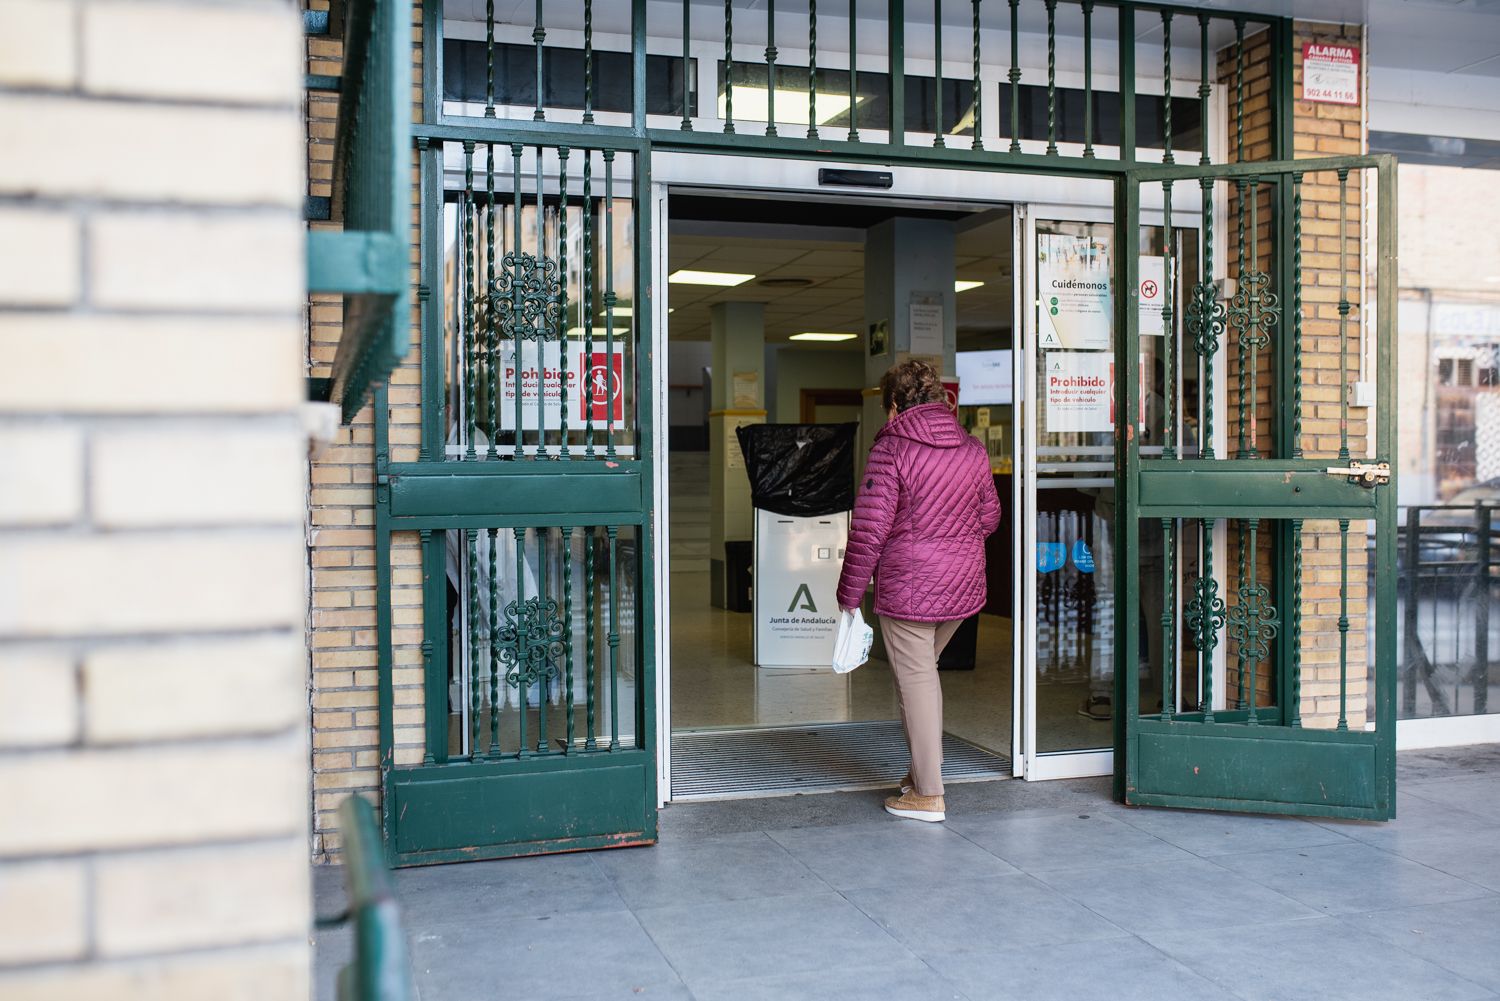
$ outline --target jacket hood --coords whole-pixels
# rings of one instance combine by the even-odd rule
[[[941,448],[957,448],[969,437],[943,402],[919,405],[900,413],[878,432],[876,436],[889,435],[901,437],[932,447]]]

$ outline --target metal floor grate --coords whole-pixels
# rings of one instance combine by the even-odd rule
[[[777,728],[746,728],[678,731],[672,734],[672,798],[713,798],[875,788],[896,784],[908,766],[909,756],[899,720],[824,724]],[[961,781],[1010,777],[1011,760],[944,733],[944,781]]]

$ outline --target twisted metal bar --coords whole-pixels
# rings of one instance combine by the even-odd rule
[[[524,457],[523,426],[523,379],[524,355],[519,324],[513,324],[510,337],[513,354],[513,365],[515,373],[514,434],[513,456],[517,461]],[[524,146],[514,142],[511,146],[513,162],[513,234],[512,253],[518,257],[521,253],[522,231],[522,208],[521,177]],[[511,316],[516,318],[521,315],[522,282],[512,282]]]
[[[592,150],[585,149],[583,173],[583,251],[584,255],[582,284],[583,302],[584,357],[583,370],[580,374],[584,393],[585,437],[585,457],[594,458],[594,433],[593,380],[589,377],[594,361],[593,340],[594,318],[594,223],[595,209],[592,194]]]
[[[1175,699],[1173,686],[1176,669],[1175,613],[1176,603],[1175,552],[1176,547],[1175,524],[1172,519],[1162,518],[1161,522],[1164,552],[1163,589],[1163,610],[1160,620],[1163,638],[1162,699],[1161,719],[1171,721],[1175,708]]]
[[[933,146],[939,148],[945,147],[942,107],[943,73],[942,42],[942,0],[934,0],[934,42],[935,46],[934,79],[934,129],[935,135]]]
[[[536,353],[537,407],[537,440],[535,458],[542,459],[548,455],[547,436],[545,376],[548,335],[545,318],[540,318],[535,340]],[[546,217],[544,194],[544,163],[543,148],[539,144],[535,149],[535,195],[536,243],[535,264],[539,268],[548,263],[545,252]],[[517,430],[519,436],[521,424],[518,420]],[[518,357],[520,353],[520,346],[518,342]]]
[[[849,0],[849,126],[847,140],[851,142],[860,141],[857,123],[856,111],[858,102],[857,89],[857,0]]]
[[[808,79],[809,83],[808,102],[808,126],[806,137],[810,139],[820,138],[817,126],[816,101],[817,91],[816,81],[817,67],[816,58],[817,36],[817,7],[816,0],[809,0],[809,58]]]
[[[1019,65],[1018,10],[1019,0],[1009,0],[1010,14],[1010,37],[1011,61],[1008,76],[1010,84],[1011,110],[1011,139],[1009,151],[1017,154],[1022,151],[1020,140],[1020,97],[1019,86],[1022,74]]]
[[[461,342],[461,351],[465,368],[465,430],[467,437],[466,460],[475,460],[477,456],[475,445],[475,397],[477,389],[477,321],[475,296],[473,287],[476,276],[475,247],[477,236],[475,232],[476,218],[473,181],[473,155],[476,143],[464,140],[465,180],[464,198],[462,205],[465,251],[464,278],[465,328]]]
[[[514,680],[518,696],[518,749],[517,756],[523,758],[531,756],[526,735],[530,698],[529,686],[523,678],[518,676]],[[526,607],[524,554],[526,529],[521,527],[513,528],[514,545],[516,560],[516,599],[514,606],[518,613]]]
[[[768,0],[767,37],[767,46],[765,50],[765,56],[767,63],[767,123],[765,134],[771,136],[777,136],[775,109],[776,79],[776,66],[777,50],[775,44],[775,0]]]
[[[1246,458],[1246,442],[1250,394],[1253,386],[1248,366],[1248,341],[1242,337],[1236,339],[1238,348],[1238,399],[1236,405],[1238,421],[1236,458]],[[1236,296],[1247,278],[1246,255],[1246,209],[1245,205],[1246,181],[1241,178],[1236,180],[1238,248],[1237,253]]]
[[[486,0],[486,108],[484,117],[492,119],[496,117],[495,103],[494,78],[495,23],[494,0]]]
[[[1245,103],[1244,76],[1245,61],[1244,56],[1244,41],[1245,21],[1243,17],[1235,17],[1234,22],[1236,37],[1236,163],[1245,161],[1244,139]]]
[[[613,259],[614,242],[613,211],[613,166],[615,151],[607,148],[603,153],[605,168],[605,288],[603,303],[605,308],[606,346],[605,370],[607,374],[605,407],[606,411],[606,456],[612,459],[617,455],[614,433],[614,314],[616,302]]]
[[[1049,155],[1057,155],[1059,151],[1056,141],[1056,30],[1055,17],[1057,0],[1045,0],[1047,19],[1047,47],[1048,69],[1047,100],[1047,121],[1048,143],[1045,153]]]
[[[481,613],[477,529],[467,529],[466,534],[468,562],[469,608],[468,616],[469,649],[468,653],[470,698],[469,743],[468,758],[473,760],[478,758],[481,730],[481,707],[483,678],[478,668],[480,641],[479,626]]]
[[[984,148],[982,140],[981,61],[980,0],[972,0],[972,52],[973,94],[972,102],[973,130],[972,149],[980,150]]]
[[[574,527],[570,526],[561,526],[560,531],[562,541],[563,603],[563,658],[564,670],[562,682],[564,692],[566,737],[564,754],[572,753],[575,742],[574,678],[573,637],[574,632],[572,598],[573,592],[572,575]]]
[[[560,460],[570,460],[568,412],[570,403],[569,394],[568,296],[570,284],[568,265],[568,161],[571,153],[569,147],[560,147],[558,151],[559,161],[559,185],[560,197],[558,245],[559,249],[560,303],[558,332],[560,347],[559,355],[560,385],[560,431],[561,443],[559,456]],[[590,322],[589,318],[581,318],[581,324]]]
[[[1291,727],[1301,727],[1301,693],[1303,561],[1302,543],[1303,519],[1292,519],[1293,593],[1291,612],[1291,655],[1288,659],[1291,665],[1289,723]]]
[[[490,736],[489,757],[497,757],[500,753],[500,650],[498,640],[500,629],[498,573],[498,529],[491,526],[488,530],[489,554],[488,568],[489,612]]]
[[[543,0],[537,0],[535,7],[535,23],[532,36],[536,46],[535,67],[536,104],[533,116],[533,120],[540,121],[546,120],[543,108],[543,66],[544,52],[543,43],[546,36],[543,20]]]
[[[593,105],[593,50],[592,31],[593,25],[592,0],[584,0],[584,107],[582,124],[594,124]]]
[[[1338,305],[1339,321],[1339,371],[1340,415],[1339,422],[1340,444],[1338,455],[1339,459],[1350,459],[1348,424],[1349,396],[1348,363],[1348,321],[1352,306],[1349,297],[1348,270],[1346,266],[1347,254],[1348,199],[1347,192],[1349,170],[1341,169],[1337,172],[1340,198],[1338,237],[1339,241],[1338,264],[1340,275],[1340,297]]]
[[[1340,541],[1340,613],[1338,621],[1339,641],[1339,713],[1336,729],[1340,731],[1348,731],[1347,700],[1348,666],[1348,634],[1349,630],[1348,601],[1348,541],[1350,519],[1342,517],[1339,521]]]
[[[1163,82],[1164,148],[1163,163],[1170,164],[1175,162],[1172,150],[1173,131],[1172,127],[1171,58],[1171,40],[1173,11],[1164,9],[1161,13],[1164,34],[1163,43]]]
[[[682,116],[680,126],[680,131],[693,131],[693,125],[689,115],[690,75],[690,0],[682,0],[682,45],[681,68],[682,90]]]
[[[596,527],[589,526],[584,529],[583,561],[585,572],[585,639],[586,725],[585,750],[596,750],[596,656],[597,600],[594,565],[597,539]]]
[[[611,525],[605,528],[608,539],[609,585],[609,627],[606,637],[608,649],[611,692],[611,733],[610,752],[616,751],[619,744],[619,680],[618,659],[620,636],[618,620],[619,606],[618,549],[618,526]]]
[[[497,460],[498,412],[499,326],[495,307],[492,299],[496,281],[494,158],[495,148],[493,143],[486,143],[486,174],[487,180],[486,235],[487,241],[485,294],[487,383],[487,427],[489,439],[486,459]]]
[[[1302,172],[1292,174],[1293,188],[1293,378],[1292,458],[1303,457],[1302,435],[1303,384],[1302,232]]]
[[[1175,238],[1172,223],[1172,180],[1163,180],[1163,306],[1161,313],[1163,326],[1164,368],[1163,396],[1164,402],[1163,459],[1176,458],[1176,406],[1177,394],[1176,373],[1177,337],[1173,304],[1173,293],[1175,286]]]
[[[1200,165],[1208,165],[1212,162],[1209,153],[1209,132],[1211,85],[1209,81],[1209,56],[1210,52],[1208,31],[1210,16],[1205,13],[1199,13],[1201,73],[1198,91],[1200,102],[1200,130],[1201,142]]]
[[[732,47],[732,33],[733,33],[731,0],[724,0],[724,30],[725,46],[724,50],[725,72],[724,94],[725,100],[724,127],[723,131],[727,134],[735,133],[733,117],[734,63]]]
[[[1084,0],[1082,7],[1084,22],[1084,144],[1083,158],[1095,158],[1093,117],[1094,107],[1092,71],[1092,18],[1095,5],[1094,0]]]

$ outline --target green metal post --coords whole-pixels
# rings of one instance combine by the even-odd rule
[[[1119,81],[1121,133],[1120,138],[1120,159],[1126,163],[1132,163],[1136,160],[1137,137],[1136,90],[1135,9],[1128,6],[1120,6],[1118,10]]]
[[[890,120],[889,143],[893,146],[905,145],[905,120],[906,116],[905,93],[905,0],[888,0],[888,74],[890,90]]]

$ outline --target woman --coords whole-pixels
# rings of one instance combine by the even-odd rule
[[[889,422],[876,434],[856,502],[836,600],[844,611],[859,606],[873,573],[876,581],[875,606],[898,693],[901,716],[912,758],[900,795],[885,799],[887,813],[932,823],[945,819],[942,777],[942,696],[936,659],[963,620],[983,608],[986,598],[984,539],[998,526],[1000,510],[985,446],[965,432],[948,409],[938,371],[924,362],[910,359],[891,368],[881,379],[882,402]]]

